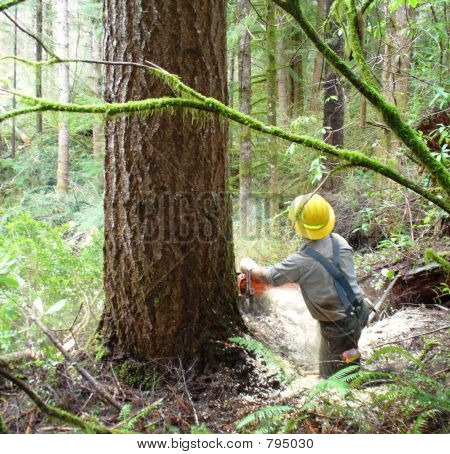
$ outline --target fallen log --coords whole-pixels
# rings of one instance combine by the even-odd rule
[[[26,349],[24,350],[10,353],[6,354],[0,355],[0,365],[5,365],[22,362],[23,361],[28,361],[36,359],[39,355],[34,352],[30,349]]]
[[[406,304],[430,304],[438,302],[438,289],[442,283],[449,283],[449,276],[438,263],[431,263],[411,270],[399,276],[391,291],[393,303],[396,307]],[[443,295],[440,302],[445,304],[450,301],[450,295]]]

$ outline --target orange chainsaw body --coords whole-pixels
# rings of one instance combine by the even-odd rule
[[[253,278],[251,280],[250,287],[253,291],[254,294],[259,294],[263,293],[272,288],[275,287],[264,282],[258,281]],[[245,273],[239,273],[237,277],[237,283],[240,295],[244,297],[247,293],[247,281]],[[292,283],[288,283],[276,288],[293,289],[297,289],[300,287],[296,284]]]

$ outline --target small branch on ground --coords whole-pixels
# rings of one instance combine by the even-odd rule
[[[84,421],[83,419],[73,414],[53,406],[45,403],[26,383],[12,374],[4,368],[0,367],[0,376],[1,376],[11,382],[28,396],[42,412],[48,416],[57,420],[82,429],[86,433],[91,433],[108,434],[113,432],[105,426],[97,423]]]
[[[68,362],[73,365],[78,372],[88,381],[99,395],[107,402],[120,411],[122,408],[121,404],[114,399],[102,386],[88,371],[78,364],[74,359],[64,348],[55,336],[47,328],[37,317],[31,316],[30,318],[47,336],[50,340],[57,348],[63,355]]]

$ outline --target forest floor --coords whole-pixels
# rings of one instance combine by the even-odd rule
[[[101,381],[103,385],[126,408],[121,413],[101,402],[75,370],[64,362],[56,362],[50,367],[41,367],[38,361],[22,368],[21,372],[27,379],[27,383],[48,402],[91,421],[93,417],[103,424],[118,429],[128,429],[142,433],[230,433],[236,431],[236,423],[250,413],[267,406],[289,405],[299,408],[305,402],[309,389],[320,382],[318,375],[312,371],[306,372],[299,367],[287,368],[291,378],[287,385],[272,368],[251,354],[247,354],[237,365],[203,372],[200,377],[192,378],[188,372],[174,369],[160,376],[152,382],[151,389],[144,390],[135,385],[131,386],[119,379],[110,364],[104,363],[99,367],[85,358],[83,362]],[[369,357],[375,349],[388,343],[402,347],[416,355],[424,346],[424,336],[430,333],[443,349],[448,350],[448,309],[441,307],[421,307],[405,307],[365,329],[361,339],[361,351],[364,358]],[[64,424],[47,418],[30,402],[26,396],[8,383],[0,381],[0,411],[11,433],[70,433],[77,430]],[[350,431],[345,421],[335,420],[333,427],[326,428],[321,420],[321,414],[304,420],[297,429],[299,433],[344,432]],[[448,362],[434,361],[434,370],[429,371],[432,375],[448,369]],[[382,365],[391,369],[402,367],[400,363],[392,362]],[[387,422],[380,432],[396,431]],[[363,390],[359,396],[360,400],[368,399]]]

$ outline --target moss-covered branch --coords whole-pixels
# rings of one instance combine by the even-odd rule
[[[439,264],[445,272],[450,274],[450,263],[444,256],[439,254],[432,250],[432,249],[429,248],[425,250],[425,261],[426,263],[435,262]]]
[[[361,44],[361,37],[358,31],[358,14],[355,0],[346,0],[346,4],[345,4],[348,16],[348,24],[350,43],[352,49],[352,53],[356,61],[363,78],[372,88],[378,91],[378,85],[373,75],[370,67],[364,57]]]
[[[305,16],[300,5],[300,0],[272,0],[288,13],[292,15],[299,24],[305,33],[325,59],[367,99],[381,114],[385,122],[400,139],[411,151],[434,178],[445,192],[450,196],[450,173],[443,164],[434,158],[426,145],[415,130],[402,120],[399,110],[393,105],[387,102],[379,92],[378,90],[357,75],[343,59],[337,54],[325,43]]]
[[[0,12],[5,10],[11,7],[19,4],[25,1],[26,0],[7,0],[0,3]]]
[[[434,203],[445,211],[450,213],[450,202],[447,201],[404,176],[390,167],[357,151],[337,148],[320,140],[304,135],[294,133],[275,126],[270,126],[248,115],[243,114],[225,105],[216,99],[203,96],[185,85],[175,77],[174,81],[171,74],[167,73],[165,75],[174,90],[188,93],[193,98],[172,98],[168,97],[154,98],[138,101],[131,101],[124,103],[109,103],[89,105],[67,104],[35,98],[17,93],[15,94],[34,106],[16,109],[0,115],[0,123],[6,119],[32,112],[41,111],[51,111],[102,114],[108,116],[123,114],[144,113],[148,114],[157,111],[166,110],[173,113],[174,108],[215,113],[260,132],[306,146],[320,152],[333,156],[350,164],[372,170],[408,188]]]
[[[108,434],[113,432],[112,430],[98,423],[92,422],[88,422],[73,414],[53,406],[45,403],[27,384],[5,369],[0,367],[0,375],[12,383],[26,394],[42,412],[48,416],[58,421],[80,428],[83,432],[88,433]]]

